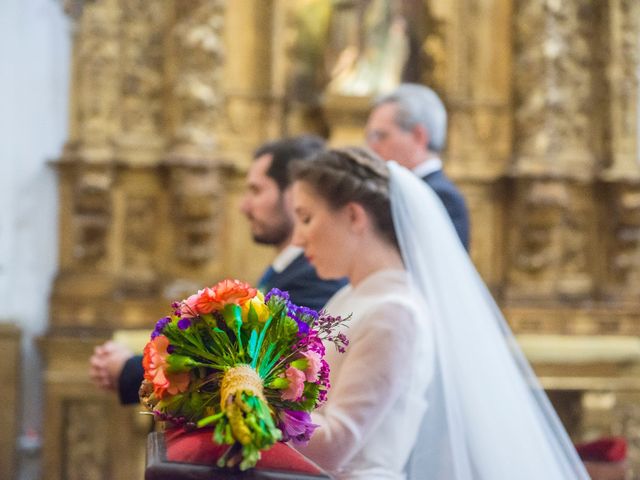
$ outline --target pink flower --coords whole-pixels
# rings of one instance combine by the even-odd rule
[[[182,317],[191,318],[195,317],[199,314],[197,305],[201,295],[205,291],[200,289],[197,293],[190,296],[186,299],[181,302],[180,307],[180,313]]]
[[[286,400],[296,401],[301,397],[304,390],[304,382],[306,377],[304,372],[294,367],[288,367],[285,373],[285,378],[289,381],[289,385],[286,390],[284,390],[281,396],[282,400]]]
[[[226,279],[211,287],[202,289],[181,302],[180,309],[181,316],[192,317],[204,314],[208,314],[214,311],[221,310],[225,305],[230,304],[240,305],[256,296],[257,290],[246,283],[236,280],[230,280]]]
[[[319,353],[314,351],[307,351],[302,353],[307,360],[307,367],[304,371],[306,377],[306,381],[310,382],[314,382],[318,379],[318,375],[322,366],[322,359]]]

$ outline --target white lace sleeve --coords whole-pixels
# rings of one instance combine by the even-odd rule
[[[349,332],[350,343],[338,376],[331,388],[327,402],[320,413],[312,414],[313,422],[319,425],[308,446],[300,449],[307,456],[329,470],[337,470],[352,458],[363,446],[385,416],[389,413],[397,399],[407,391],[408,383],[412,380],[411,363],[418,342],[425,342],[418,332],[415,316],[408,309],[392,304],[385,304],[367,313],[359,322],[357,328]]]

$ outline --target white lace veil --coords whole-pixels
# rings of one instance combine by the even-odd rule
[[[390,191],[393,220],[404,261],[428,306],[428,314],[436,340],[436,373],[427,393],[429,403],[417,444],[407,467],[408,479],[441,480],[564,480],[589,478],[570,440],[499,310],[460,242],[443,205],[435,193],[413,174],[397,164],[390,162]]]

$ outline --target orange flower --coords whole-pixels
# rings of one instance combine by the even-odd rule
[[[216,297],[221,303],[220,308],[228,304],[234,304],[239,305],[247,301],[256,296],[257,292],[257,289],[253,288],[247,283],[236,280],[228,280],[228,279],[220,282],[212,288],[215,292]]]
[[[240,305],[256,296],[258,290],[253,288],[247,283],[236,280],[225,279],[212,287],[199,290],[197,294],[192,295],[181,302],[181,314],[185,316],[191,316],[205,314],[220,310],[227,304],[233,304]]]
[[[190,377],[189,372],[173,373],[168,373],[166,369],[168,365],[167,361],[169,341],[167,337],[162,334],[156,337],[145,346],[143,358],[144,378],[152,383],[154,387],[154,394],[159,398],[163,398],[166,393],[173,395],[186,391],[189,385]]]

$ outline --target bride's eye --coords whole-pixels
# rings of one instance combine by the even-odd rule
[[[309,223],[311,219],[311,216],[307,214],[298,213],[298,219],[300,223],[305,225]]]

